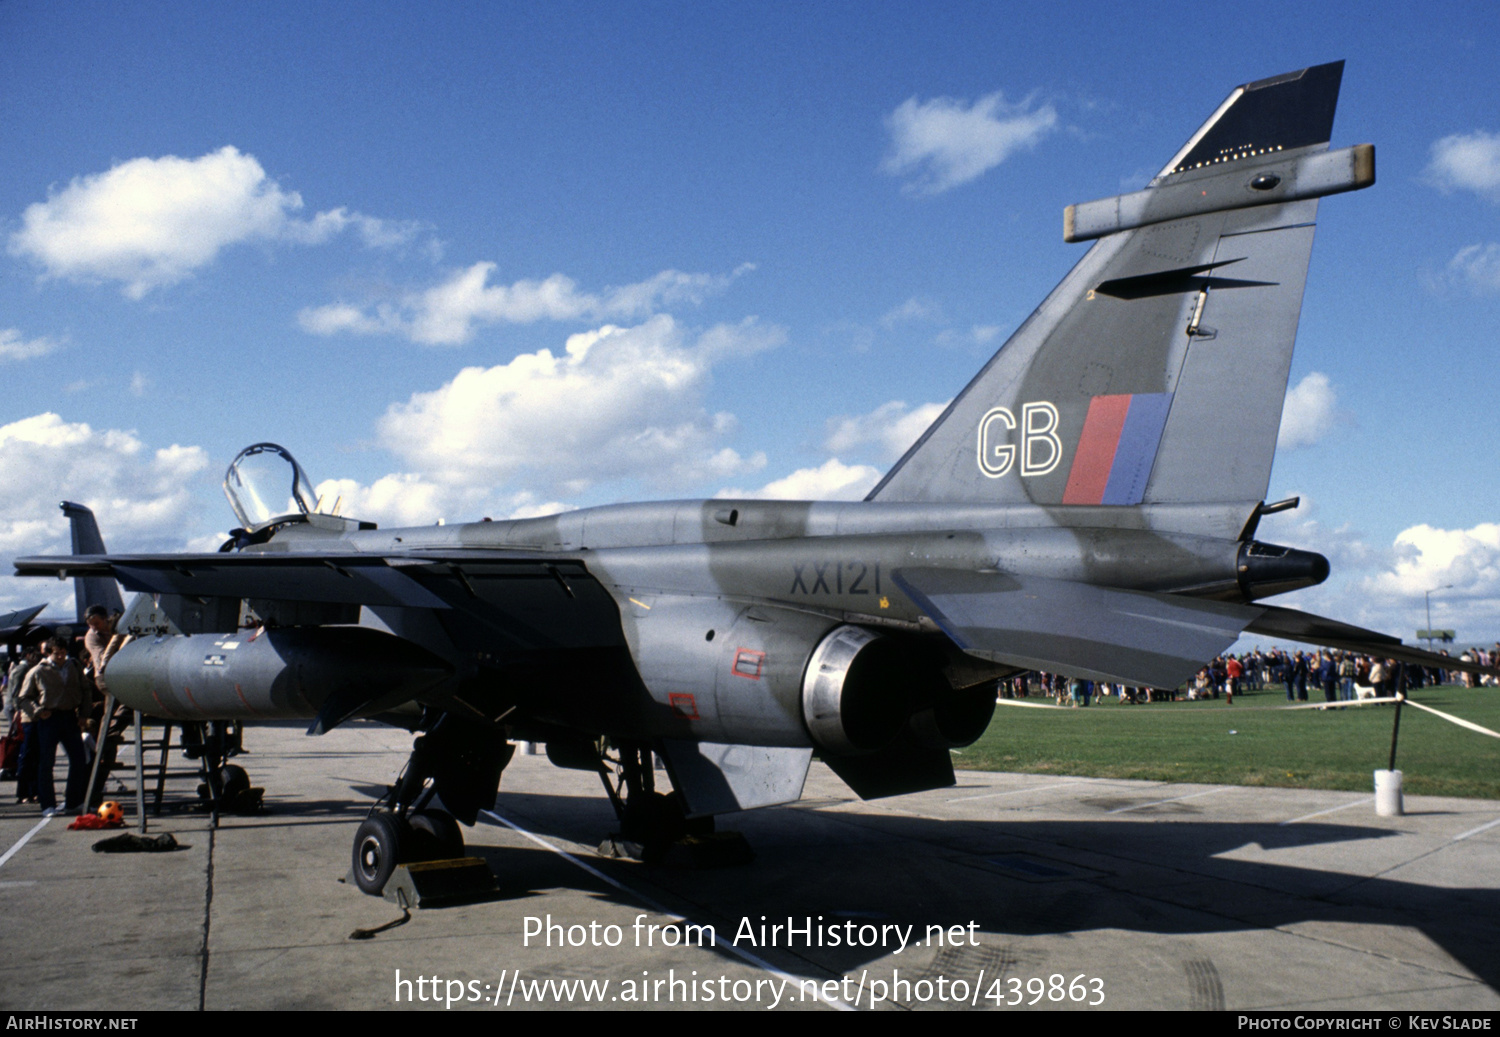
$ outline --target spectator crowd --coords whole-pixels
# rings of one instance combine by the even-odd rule
[[[1090,681],[1057,674],[1026,672],[1000,681],[1000,698],[1052,698],[1056,704],[1086,707],[1096,698],[1109,695],[1129,704],[1183,699],[1223,699],[1230,705],[1236,692],[1284,688],[1288,702],[1340,702],[1362,697],[1384,698],[1409,689],[1452,683],[1468,687],[1495,685],[1497,678],[1438,667],[1420,667],[1377,656],[1333,649],[1286,651],[1276,647],[1264,652],[1257,648],[1253,652],[1217,657],[1182,688],[1173,689],[1148,688]],[[1490,668],[1500,662],[1500,642],[1492,650],[1469,648],[1458,658]]]

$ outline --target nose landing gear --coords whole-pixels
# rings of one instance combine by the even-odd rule
[[[380,896],[398,865],[464,857],[464,841],[460,823],[473,825],[480,809],[493,803],[502,771],[514,751],[503,735],[490,729],[458,724],[445,716],[415,740],[411,755],[400,777],[359,826],[352,846],[351,873],[356,885],[367,894]]]

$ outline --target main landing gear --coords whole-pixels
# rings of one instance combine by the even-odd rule
[[[216,826],[221,813],[253,814],[260,812],[264,789],[253,788],[247,771],[237,764],[229,763],[229,759],[244,752],[242,742],[242,725],[236,721],[189,722],[183,722],[181,739],[185,757],[199,761],[201,781],[197,790],[200,798],[210,808],[212,823]]]
[[[445,716],[415,740],[411,755],[396,784],[390,788],[357,829],[352,850],[352,874],[357,886],[367,894],[380,896],[398,864],[464,857],[464,841],[460,823],[473,825],[481,808],[493,803],[502,771],[514,751],[502,736],[485,727],[458,724]]]
[[[677,792],[666,794],[656,791],[652,750],[647,743],[626,742],[615,746],[613,755],[607,750],[600,755],[599,774],[620,823],[620,831],[608,836],[600,848],[601,855],[630,858],[650,862],[660,860],[672,846],[691,836],[701,838],[713,835],[715,828],[713,816],[688,819],[682,796]]]

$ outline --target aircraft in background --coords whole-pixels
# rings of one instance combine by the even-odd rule
[[[352,862],[361,888],[378,893],[398,860],[462,848],[461,829],[492,803],[515,740],[544,741],[553,763],[600,772],[629,841],[661,846],[700,818],[798,799],[814,751],[862,798],[899,794],[953,783],[950,750],[978,739],[994,712],[996,679],[1030,669],[1139,686],[1176,687],[1246,632],[1451,667],[1456,663],[1358,628],[1261,601],[1327,578],[1323,556],[1254,540],[1259,518],[1296,502],[1265,503],[1320,197],[1373,184],[1373,146],[1329,150],[1342,61],[1238,86],[1144,190],[1067,208],[1065,239],[1095,244],[861,503],[716,500],[615,505],[532,519],[389,530],[324,512],[300,466],[274,443],[250,446],[230,465],[224,487],[241,525],[218,555],[76,555],[17,560],[19,574],[114,579],[140,595],[122,623],[140,635],[109,664],[109,685],[124,702],[151,715],[188,720],[308,717],[316,734],[354,717],[377,717],[421,731],[401,778],[357,831]],[[654,788],[652,753],[664,761],[674,792]]]
[[[54,635],[72,636],[74,632],[86,629],[85,611],[90,604],[100,604],[116,615],[123,611],[123,600],[115,580],[107,576],[86,576],[74,580],[76,610],[74,617],[42,616],[46,603],[0,614],[0,646],[4,646],[10,655],[17,655],[26,646],[37,644]],[[70,522],[73,555],[102,555],[106,551],[91,509],[71,502],[63,502],[60,507]]]
[[[46,607],[44,603],[0,615],[0,643],[9,646],[14,650],[24,644],[28,644],[45,636],[42,632],[47,625],[45,621],[37,622],[37,618]]]

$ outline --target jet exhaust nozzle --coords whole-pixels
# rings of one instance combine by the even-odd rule
[[[848,756],[865,755],[883,750],[905,732],[923,747],[941,749],[961,747],[972,743],[985,731],[995,707],[993,685],[988,682],[962,690],[952,688],[942,674],[940,660],[916,644],[847,624],[834,630],[818,644],[807,665],[803,684],[802,707],[805,722],[815,744],[831,753]]]

